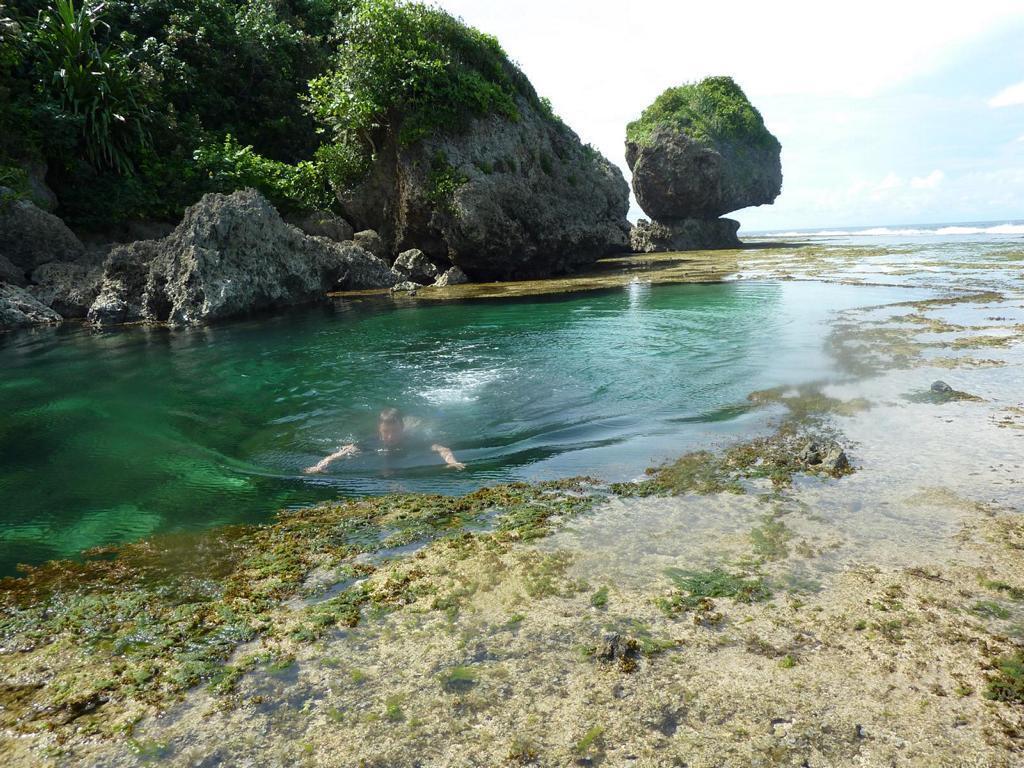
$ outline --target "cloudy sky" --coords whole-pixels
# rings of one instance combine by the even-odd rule
[[[623,167],[624,126],[667,87],[713,74],[733,75],[783,144],[784,190],[775,205],[735,213],[747,230],[1024,219],[1024,0],[975,0],[969,3],[860,0],[856,3],[734,1],[728,4],[674,0],[515,0],[440,0],[441,6],[476,27],[496,35],[555,109],[581,136]]]

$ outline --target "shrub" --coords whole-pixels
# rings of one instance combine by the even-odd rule
[[[55,0],[54,6],[41,14],[32,38],[35,66],[41,90],[51,94],[63,113],[75,119],[84,156],[96,168],[107,167],[123,174],[133,171],[133,152],[148,146],[149,136],[145,127],[150,115],[137,96],[140,86],[131,72],[129,58],[111,47],[101,47],[96,38],[96,30],[101,24],[101,7],[76,6],[73,0]]]
[[[251,145],[243,146],[229,133],[222,142],[202,144],[196,151],[194,157],[198,169],[205,179],[205,185],[209,190],[227,192],[246,187],[258,188],[281,211],[329,208],[333,200],[323,167],[317,162],[305,161],[292,165],[264,157],[255,152]]]
[[[701,81],[667,89],[643,112],[640,118],[627,126],[627,140],[642,145],[647,144],[656,128],[667,125],[683,131],[691,138],[706,145],[712,145],[722,142],[740,141],[755,146],[770,147],[779,143],[765,127],[762,117],[749,101],[739,86],[729,77],[712,77]]]

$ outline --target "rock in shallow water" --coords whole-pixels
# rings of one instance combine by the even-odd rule
[[[735,142],[721,141],[709,144],[692,139],[679,129],[664,126],[655,130],[645,144],[629,143],[627,147],[627,161],[633,173],[633,187],[639,204],[646,213],[658,221],[692,218],[710,220],[742,208],[772,203],[781,191],[782,177],[779,146],[777,142],[756,146]]]
[[[0,331],[27,327],[38,325],[58,324],[62,322],[62,317],[56,312],[43,304],[23,288],[5,283],[0,283]]]
[[[310,237],[285,222],[265,198],[251,188],[228,195],[209,194],[186,212],[184,219],[171,235],[161,240],[141,241],[115,248],[106,259],[99,293],[87,316],[93,323],[104,324],[140,321],[165,322],[174,326],[197,325],[266,309],[320,300],[328,290],[390,287],[400,279],[386,264],[354,243],[336,243],[321,237]]]
[[[393,265],[394,270],[411,281],[423,284],[429,284],[437,278],[439,271],[437,267],[429,261],[423,252],[418,249],[410,249],[400,254]]]
[[[743,246],[737,235],[740,224],[736,221],[722,218],[710,220],[688,219],[669,222],[650,222],[642,219],[632,228],[630,236],[631,248],[634,253],[647,253],[711,249],[738,248]]]
[[[469,282],[468,278],[459,267],[455,266],[447,270],[437,278],[434,284],[435,287],[444,287],[465,284]]]

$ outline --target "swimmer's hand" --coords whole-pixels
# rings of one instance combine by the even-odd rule
[[[357,455],[360,451],[357,445],[351,444],[340,448],[334,453],[326,457],[315,465],[309,467],[304,470],[304,474],[314,474],[322,472],[334,461],[344,457]]]
[[[430,447],[434,451],[443,459],[448,467],[459,470],[464,470],[467,466],[463,463],[458,461],[450,449],[440,444],[435,444]]]

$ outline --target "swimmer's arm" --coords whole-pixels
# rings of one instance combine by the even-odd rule
[[[316,464],[305,469],[303,473],[312,474],[322,472],[332,463],[341,458],[357,454],[359,453],[359,449],[357,445],[353,444],[348,444],[338,449],[337,451],[326,457]]]
[[[439,455],[449,467],[460,470],[465,469],[465,464],[459,462],[449,448],[439,444],[433,444],[430,449],[439,454]]]

